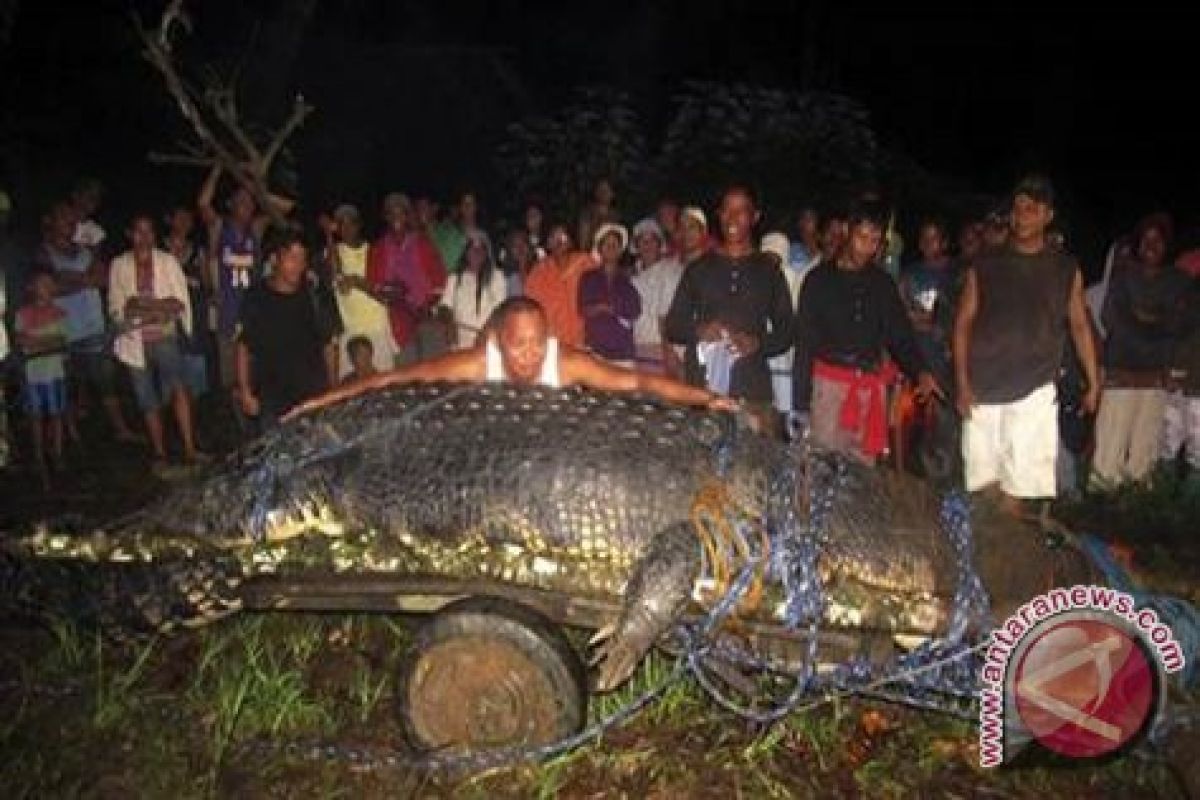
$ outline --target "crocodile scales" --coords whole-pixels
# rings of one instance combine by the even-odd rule
[[[623,599],[623,611],[605,647],[597,684],[602,689],[618,685],[695,596],[702,568],[692,513],[704,491],[719,486],[730,516],[769,527],[803,504],[805,461],[788,448],[734,425],[732,415],[674,407],[642,396],[497,384],[410,384],[361,395],[283,424],[206,476],[176,489],[112,531],[67,536],[46,530],[6,543],[0,576],[23,605],[81,609],[104,622],[163,630],[210,621],[239,609],[242,582],[261,574],[372,573],[490,579],[562,593]],[[937,497],[915,479],[850,465],[819,551],[826,623],[929,636],[945,628],[957,580],[953,550],[939,531]],[[977,565],[999,613],[1045,587],[1040,571],[1019,567],[1056,561],[1055,581],[1069,585],[1091,574],[1080,553],[1049,550],[1025,525],[993,515],[977,527]],[[759,615],[778,622],[783,608],[776,586]]]

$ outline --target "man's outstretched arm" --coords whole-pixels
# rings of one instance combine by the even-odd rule
[[[706,407],[713,410],[736,411],[739,405],[732,399],[664,376],[639,372],[615,366],[582,352],[564,349],[561,364],[563,382],[600,390],[622,392],[644,392],[654,395],[667,402],[683,405]]]
[[[481,348],[451,352],[445,355],[354,381],[311,399],[293,409],[282,419],[286,421],[310,411],[347,400],[358,395],[396,384],[414,382],[482,380],[483,374],[483,354]]]

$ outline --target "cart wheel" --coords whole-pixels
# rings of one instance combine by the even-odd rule
[[[413,745],[423,750],[442,749],[475,750],[548,744],[579,731],[585,721],[587,696],[585,673],[578,656],[556,627],[533,611],[505,600],[479,597],[459,601],[443,609],[418,631],[413,652],[401,668],[398,694],[402,727]]]

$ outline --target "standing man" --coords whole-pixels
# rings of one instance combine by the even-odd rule
[[[1055,466],[1059,441],[1055,380],[1062,362],[1069,330],[1088,384],[1081,405],[1086,413],[1096,412],[1100,390],[1098,362],[1085,300],[1081,273],[1074,258],[1048,244],[1046,232],[1054,217],[1054,190],[1046,178],[1031,175],[1018,182],[1013,194],[1009,244],[980,256],[967,269],[955,323],[954,350],[958,410],[964,419],[963,446],[966,487],[970,492],[998,485],[1008,510],[1022,515],[1024,499],[1053,498],[1057,491]]]
[[[921,259],[910,266],[900,280],[900,290],[916,335],[916,339],[927,365],[940,382],[948,383],[950,378],[948,336],[953,316],[953,265],[947,249],[948,242],[945,223],[931,216],[921,222],[918,229],[918,243]]]
[[[195,447],[192,409],[186,380],[182,339],[192,334],[193,322],[188,284],[178,261],[173,255],[155,247],[156,235],[152,219],[145,214],[134,217],[129,232],[131,250],[115,259],[112,264],[108,296],[109,313],[115,322],[137,325],[138,329],[122,334],[115,342],[116,357],[128,368],[139,408],[143,415],[153,451],[152,471],[160,475],[165,468],[167,459],[160,408],[170,402],[180,432],[185,463],[192,464],[201,459]]]
[[[261,279],[263,262],[261,248],[262,238],[270,219],[268,215],[259,211],[253,193],[244,186],[238,186],[228,198],[226,215],[219,215],[214,206],[214,199],[222,171],[219,165],[211,170],[198,196],[197,204],[201,219],[208,233],[210,268],[213,272],[210,284],[214,288],[213,297],[215,306],[219,373],[222,387],[230,390],[237,384],[236,345],[241,304],[250,287]],[[272,196],[271,202],[283,213],[288,213],[293,205],[291,201]],[[234,409],[239,407],[238,399],[234,397]]]
[[[1157,458],[1167,396],[1166,385],[1172,358],[1186,328],[1185,304],[1189,293],[1189,278],[1167,261],[1172,245],[1173,222],[1164,212],[1145,217],[1134,230],[1134,256],[1113,276],[1101,315],[1107,334],[1104,347],[1105,385],[1096,419],[1095,450],[1092,463],[1093,481],[1103,486],[1114,486],[1126,480],[1139,481],[1147,477]]]
[[[792,267],[802,275],[815,264],[820,257],[819,215],[815,207],[811,205],[802,205],[797,212],[796,223],[796,238],[790,241],[790,249],[788,261]]]
[[[274,245],[275,266],[270,278],[249,290],[241,309],[241,330],[237,345],[238,395],[242,410],[247,416],[258,417],[261,426],[270,427],[288,410],[336,385],[338,377],[336,327],[329,315],[325,313],[313,287],[306,277],[308,252],[300,230],[288,228]]]
[[[847,242],[833,260],[823,261],[806,276],[798,301],[793,407],[800,416],[808,415],[812,438],[817,444],[872,464],[887,448],[887,389],[896,376],[892,361],[916,384],[915,392],[922,400],[941,392],[922,357],[910,322],[893,278],[879,266],[879,254],[886,223],[881,208],[863,202],[849,215]]]
[[[722,244],[686,266],[665,321],[665,335],[669,341],[686,346],[686,377],[691,384],[722,388],[731,397],[744,400],[769,425],[775,419],[771,378],[767,360],[788,350],[793,338],[793,303],[777,257],[757,251],[754,242],[754,227],[760,218],[754,194],[747,187],[734,185],[724,192],[719,210]],[[723,378],[724,364],[728,364],[728,375]]]

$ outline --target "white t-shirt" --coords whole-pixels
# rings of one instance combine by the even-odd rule
[[[644,345],[658,345],[662,342],[660,322],[668,313],[683,271],[681,263],[676,258],[666,258],[643,270],[630,279],[640,295],[642,303],[642,312],[634,324],[634,338],[636,343]]]

